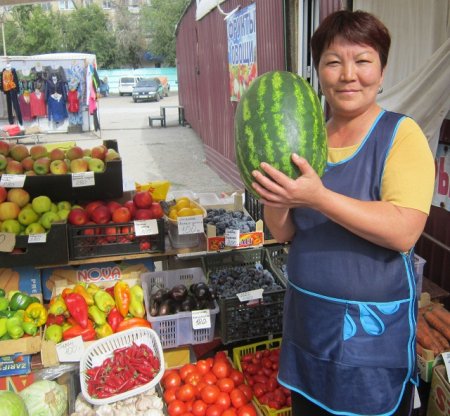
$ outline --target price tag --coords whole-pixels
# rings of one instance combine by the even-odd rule
[[[28,237],[28,243],[32,244],[35,243],[46,243],[46,239],[47,235],[46,233],[41,233],[37,234],[30,234]]]
[[[87,172],[71,173],[72,179],[72,186],[73,188],[77,187],[81,187],[94,186],[95,184],[95,179],[94,172],[91,171]]]
[[[262,299],[262,297],[264,289],[257,289],[252,291],[242,292],[237,294],[238,299],[242,302],[246,302],[259,299]]]
[[[81,336],[79,336],[57,344],[56,347],[58,358],[60,362],[73,362],[80,361],[84,351],[84,344]]]
[[[158,226],[157,221],[156,219],[153,219],[149,220],[134,220],[135,235],[138,236],[153,235],[158,234]]]
[[[2,174],[1,177],[0,182],[0,186],[2,186],[6,188],[22,188],[24,185],[26,177],[26,175],[18,174]]]
[[[209,309],[204,309],[206,310],[196,310],[192,311],[192,322],[193,328],[194,330],[201,329],[206,329],[211,328],[211,324],[210,313]]]
[[[180,235],[204,233],[203,217],[200,215],[196,215],[194,216],[178,217],[177,220],[178,228],[178,232]]]
[[[447,378],[448,378],[450,384],[450,352],[445,352],[441,354],[445,365],[447,374]]]
[[[16,235],[12,233],[1,232],[0,235],[0,252],[5,252],[10,253],[14,249],[16,242]]]
[[[225,232],[225,245],[227,246],[238,247],[240,244],[240,234],[239,230],[231,229],[226,229]]]

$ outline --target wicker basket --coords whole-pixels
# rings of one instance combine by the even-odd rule
[[[108,404],[134,396],[149,390],[157,385],[163,376],[165,369],[164,357],[161,343],[158,336],[155,331],[149,328],[141,327],[137,327],[111,335],[95,342],[86,349],[80,361],[80,381],[82,394],[89,403],[96,405]],[[90,396],[88,392],[87,384],[88,378],[85,371],[100,364],[107,358],[113,355],[114,350],[131,346],[133,343],[142,344],[146,344],[153,352],[160,362],[160,370],[150,382],[123,393],[118,394],[104,399],[97,399]]]

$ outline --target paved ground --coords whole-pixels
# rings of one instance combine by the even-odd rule
[[[69,141],[74,140],[82,147],[92,147],[104,140],[113,139],[118,141],[119,152],[122,156],[124,185],[128,189],[133,189],[135,182],[143,183],[147,181],[165,179],[171,181],[171,191],[190,190],[197,193],[229,193],[235,190],[233,186],[223,180],[206,164],[202,142],[194,131],[189,127],[178,126],[178,112],[174,109],[168,109],[166,128],[157,127],[149,128],[148,115],[159,115],[160,105],[178,105],[178,96],[174,93],[159,102],[143,103],[133,103],[131,97],[110,96],[99,100],[99,114],[101,130],[95,133],[71,134],[52,134],[45,136],[45,142]]]

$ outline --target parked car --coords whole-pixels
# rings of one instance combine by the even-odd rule
[[[163,89],[161,82],[158,82],[154,79],[141,79],[132,90],[132,95],[134,103],[140,100],[145,101],[158,101],[163,98],[164,94]]]
[[[126,94],[132,95],[133,88],[142,78],[143,77],[133,76],[124,76],[126,77],[121,77],[119,80],[118,89],[120,96],[122,96]]]

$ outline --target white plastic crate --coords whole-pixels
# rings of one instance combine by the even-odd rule
[[[189,345],[205,343],[212,341],[214,337],[215,324],[216,316],[219,312],[219,307],[216,301],[214,301],[215,308],[210,311],[210,320],[211,324],[210,328],[193,329],[192,312],[179,312],[175,314],[162,316],[152,317],[150,313],[150,297],[153,287],[164,288],[170,289],[177,285],[183,284],[188,288],[194,283],[206,282],[206,278],[201,267],[195,268],[189,268],[155,272],[150,272],[141,274],[141,280],[144,293],[144,300],[147,316],[147,320],[151,323],[152,327],[159,336],[163,348],[171,348],[183,345]]]
[[[165,364],[161,342],[157,334],[153,329],[142,327],[136,327],[120,332],[114,334],[99,340],[90,345],[84,352],[80,362],[80,382],[82,394],[89,403],[96,405],[108,404],[129,398],[149,390],[157,385],[163,376],[165,369]],[[160,370],[150,382],[123,393],[118,394],[107,398],[99,399],[92,397],[88,392],[88,385],[87,387],[88,377],[85,370],[98,366],[106,359],[113,356],[114,350],[129,347],[134,343],[139,345],[145,344],[152,350],[155,356],[160,362]]]
[[[414,265],[415,271],[418,277],[416,288],[416,294],[419,299],[422,291],[423,277],[423,273],[424,267],[426,263],[426,260],[416,254],[414,254]]]

